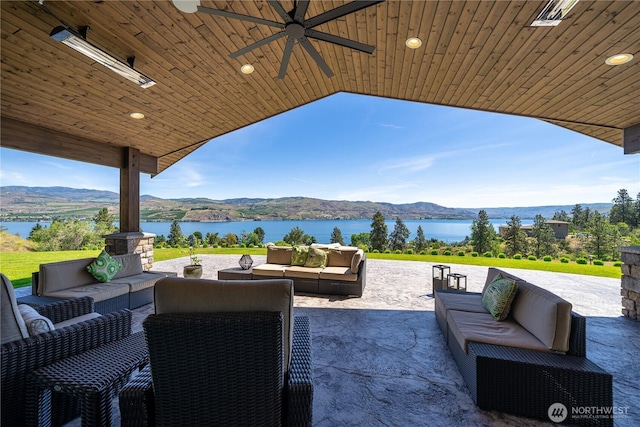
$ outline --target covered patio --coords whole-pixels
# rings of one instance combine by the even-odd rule
[[[435,319],[433,299],[427,296],[431,291],[431,264],[425,262],[369,260],[367,286],[363,298],[295,296],[295,314],[310,316],[313,355],[314,395],[314,426],[540,426],[552,424],[497,412],[479,410],[474,403],[444,341]],[[506,269],[522,278],[545,288],[570,301],[575,311],[587,317],[587,357],[613,375],[614,406],[624,408],[627,413],[614,419],[615,426],[635,426],[640,418],[640,372],[637,368],[637,356],[640,352],[640,329],[635,321],[620,316],[619,280],[587,276],[514,269]],[[203,255],[204,278],[216,278],[218,270],[237,266],[238,257],[231,255]],[[467,275],[469,291],[481,291],[487,271],[486,267],[451,264],[452,270]],[[176,259],[156,263],[155,269],[180,272],[187,259]],[[141,322],[153,310],[151,304],[134,311],[134,330],[141,330]],[[263,262],[265,257],[254,256],[255,264]],[[71,426],[80,425],[79,418]]]

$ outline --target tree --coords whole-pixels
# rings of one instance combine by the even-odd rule
[[[256,234],[258,241],[258,243],[264,243],[265,233],[265,232],[261,227],[257,227],[254,229],[254,233]]]
[[[91,219],[94,223],[94,232],[100,236],[101,239],[105,234],[110,234],[116,231],[118,229],[113,224],[115,220],[115,215],[109,213],[107,208],[104,207],[98,211],[98,213]]]
[[[583,230],[585,225],[584,222],[584,213],[581,205],[580,204],[576,204],[572,209],[571,211],[572,219],[571,221],[577,230]]]
[[[167,237],[167,243],[172,246],[181,246],[184,240],[184,236],[181,230],[181,228],[177,220],[174,220],[170,227],[170,231]]]
[[[535,253],[536,257],[539,258],[545,255],[554,255],[556,251],[554,246],[555,240],[555,234],[552,228],[547,224],[545,218],[539,214],[534,219],[534,223],[532,227],[531,235],[534,241]]]
[[[287,243],[293,246],[302,244],[306,245],[310,245],[317,242],[316,238],[305,233],[303,230],[296,226],[292,229],[291,229],[289,233],[282,238]]]
[[[209,232],[207,232],[204,239],[205,244],[209,246],[213,246],[219,244],[220,240],[217,232],[213,233]]]
[[[414,246],[416,251],[419,252],[427,248],[428,245],[422,228],[423,227],[419,226],[416,232],[416,236],[414,239]]]
[[[199,231],[194,231],[192,234],[196,240],[197,239],[200,243],[201,242],[203,241],[203,237],[201,232]]]
[[[526,253],[527,245],[527,237],[525,232],[521,230],[521,221],[519,217],[514,214],[507,223],[507,227],[504,233],[505,246],[507,255],[510,257],[518,253]]]
[[[597,259],[602,259],[605,253],[609,252],[610,241],[612,236],[612,233],[609,220],[599,212],[595,211],[590,220],[588,225],[590,234],[590,237],[588,245],[589,250],[595,255]]]
[[[221,243],[229,247],[235,246],[238,244],[238,240],[239,240],[237,235],[229,232],[221,239]]]
[[[403,250],[406,244],[406,241],[410,234],[409,230],[403,222],[400,217],[397,217],[395,225],[393,230],[389,237],[389,245],[392,250]]]
[[[630,224],[632,228],[636,228],[640,227],[640,192],[639,192],[636,197],[633,207],[634,212],[633,219],[634,217],[633,224]]]
[[[478,214],[478,218],[472,221],[471,230],[471,242],[475,252],[482,253],[489,251],[493,248],[493,244],[496,238],[495,230],[490,222],[487,214],[485,210],[480,210]]]
[[[379,211],[377,211],[372,218],[370,238],[371,242],[371,249],[381,252],[386,248],[387,242],[387,237],[388,231],[383,214]]]
[[[562,210],[558,212],[555,212],[552,218],[552,220],[558,221],[571,222],[571,219],[566,211]]]
[[[610,223],[614,224],[619,223],[625,223],[631,225],[635,222],[634,207],[634,201],[629,195],[626,189],[619,190],[617,196],[612,201],[613,205],[610,210],[609,217]]]
[[[338,227],[334,227],[330,239],[330,243],[339,243],[340,245],[344,245],[344,240],[341,231]]]
[[[368,248],[371,244],[370,233],[362,232],[364,233],[352,234],[351,237],[351,246],[358,247],[364,247]]]

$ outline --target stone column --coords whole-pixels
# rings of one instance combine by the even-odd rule
[[[153,253],[155,234],[151,233],[135,232],[125,232],[121,233],[116,233],[105,235],[105,251],[111,255],[121,255],[135,253],[140,253],[142,266],[145,271],[150,270],[153,266]]]
[[[634,246],[632,247],[622,247],[618,248],[621,253],[621,258],[624,264],[622,266],[621,290],[622,302],[622,315],[636,320],[640,320],[640,246]]]

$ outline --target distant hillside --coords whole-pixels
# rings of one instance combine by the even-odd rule
[[[484,209],[491,218],[509,218],[514,214],[523,219],[532,219],[538,213],[550,219],[556,211],[564,210],[569,213],[573,206],[559,206],[463,209],[449,208],[429,202],[420,202],[408,204],[397,204],[360,201],[339,201],[300,197],[289,197],[273,199],[245,198],[214,200],[202,198],[165,199],[143,194],[140,198],[141,221],[171,221],[175,219],[182,221],[209,222],[252,220],[346,219],[370,219],[378,209],[388,219],[399,217],[403,219],[476,219],[479,210]],[[60,187],[1,186],[0,191],[0,221],[45,221],[68,218],[84,219],[91,218],[100,209],[104,207],[117,216],[119,212],[119,196],[116,192]],[[608,212],[611,203],[581,205],[604,213]]]

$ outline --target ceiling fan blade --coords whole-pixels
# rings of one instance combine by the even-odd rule
[[[299,38],[300,43],[314,60],[317,64],[322,70],[330,79],[334,74],[328,65],[315,48],[309,41],[305,36]]]
[[[333,9],[311,18],[305,21],[305,28],[312,28],[324,23],[341,17],[385,1],[386,0],[354,0],[354,1]]]
[[[279,1],[275,0],[268,0],[267,2],[270,4],[273,9],[277,12],[279,16],[281,16],[285,23],[289,23],[294,21],[293,20],[289,14],[282,6]]]
[[[293,37],[289,37],[286,43],[281,64],[278,76],[279,79],[284,79],[292,51],[295,43],[295,39]]]
[[[303,22],[310,2],[309,0],[300,0],[297,4],[295,9],[294,20],[297,22]]]
[[[233,19],[237,19],[251,22],[275,27],[282,29],[286,26],[282,23],[251,16],[221,10],[198,6],[198,11],[214,15],[221,16]]]
[[[264,45],[280,38],[286,35],[285,31],[281,31],[277,33],[258,41],[239,50],[228,55],[232,58],[236,58],[254,49]]]
[[[312,29],[308,29],[304,32],[307,37],[316,39],[332,43],[370,54],[372,54],[375,49],[375,46],[367,45],[366,44],[327,33],[318,31]]]

